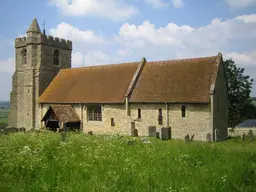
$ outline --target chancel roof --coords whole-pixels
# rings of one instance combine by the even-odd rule
[[[211,89],[214,87],[219,64],[222,58],[221,53],[216,56],[197,58],[174,60],[147,62],[145,59],[140,62],[94,66],[66,69],[62,69],[39,98],[39,102],[44,103],[121,103],[125,101],[126,93],[129,92],[128,98],[130,102],[150,102],[197,103],[208,103],[210,98]]]

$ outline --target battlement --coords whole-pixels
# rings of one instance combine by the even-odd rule
[[[27,45],[28,44],[34,43],[37,44],[43,44],[51,46],[53,46],[66,49],[72,49],[72,41],[63,39],[64,38],[54,37],[50,35],[39,34],[36,36],[19,37],[15,39],[15,47],[23,47]]]
[[[22,36],[24,37],[19,37],[15,39],[16,42],[25,41],[26,41],[26,36]]]
[[[72,41],[63,39],[64,38],[54,37],[50,35],[45,35],[41,34],[42,37],[43,35],[45,39],[46,38],[48,40],[59,43],[70,45],[72,45]]]

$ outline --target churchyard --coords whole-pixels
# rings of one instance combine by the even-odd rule
[[[154,138],[150,138],[110,136],[98,136],[79,133],[74,133],[68,132],[66,136],[61,133],[45,132],[25,132],[2,134],[0,138],[0,191],[99,191],[110,192],[119,191],[143,192],[156,191],[171,192],[187,191],[191,192],[220,191],[256,191],[256,141],[252,141],[248,138],[244,141],[239,137],[230,139],[223,142],[190,142],[186,145],[183,140],[170,140],[164,141]]]

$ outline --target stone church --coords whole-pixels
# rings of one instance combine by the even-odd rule
[[[210,136],[212,140],[224,140],[227,136],[227,122],[228,118],[227,103],[227,89],[223,66],[223,61],[220,53],[215,56],[208,57],[161,61],[148,61],[144,58],[140,61],[127,63],[71,68],[72,41],[46,35],[40,30],[37,20],[34,19],[27,32],[25,37],[15,39],[15,47],[16,63],[12,81],[12,90],[10,94],[11,106],[9,117],[9,127],[14,127],[30,129],[37,129],[45,127],[55,130],[67,127],[81,130],[86,133],[90,131],[96,134],[120,134],[131,135],[131,130],[136,129],[139,136],[148,136],[148,126],[154,126],[158,129],[164,127],[171,127],[171,138],[184,138],[185,134],[194,135],[194,140],[206,140],[206,135]]]

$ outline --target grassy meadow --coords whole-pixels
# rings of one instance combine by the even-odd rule
[[[8,117],[9,109],[4,109],[0,108],[0,128],[2,126],[6,126],[8,123]]]
[[[127,145],[128,136],[120,139],[114,136],[91,136],[80,133],[68,133],[66,142],[61,142],[59,133],[45,132],[41,133],[31,132],[26,133],[16,133],[0,136],[0,191],[52,191],[56,192],[60,191],[67,192],[71,191],[114,192],[126,191],[135,192],[148,192],[152,191],[167,192],[174,192],[187,191],[191,192],[224,191],[239,191],[243,192],[248,191],[256,191],[256,141],[252,142],[242,142],[241,138],[231,139],[227,141],[215,143],[193,142],[185,145],[183,141],[177,140],[162,141],[154,138],[150,138],[151,143],[142,143],[138,137],[134,145]]]

